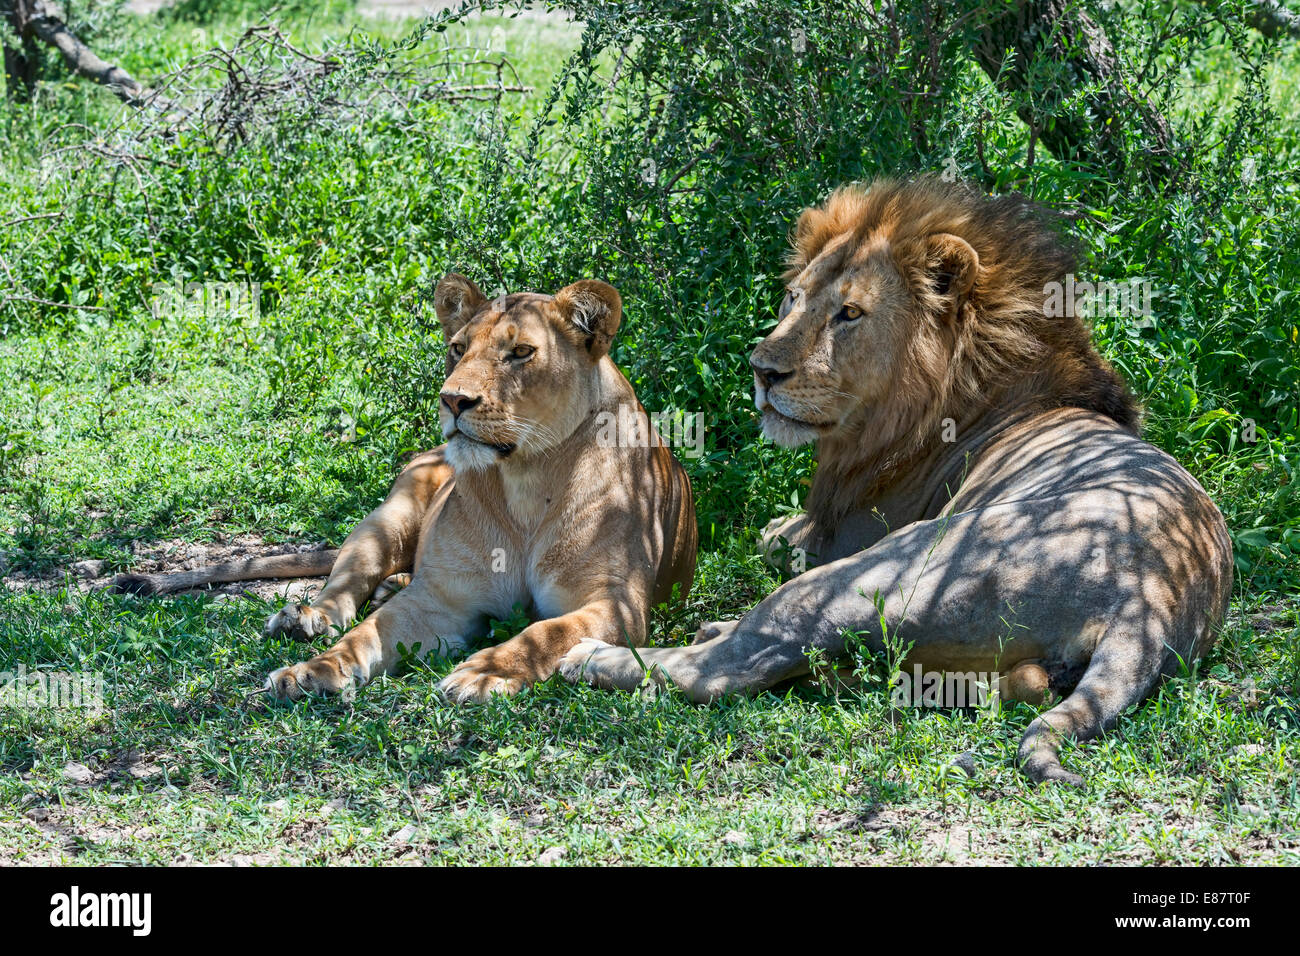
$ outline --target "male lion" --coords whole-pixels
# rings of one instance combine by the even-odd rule
[[[1065,698],[1029,725],[1018,758],[1031,779],[1083,782],[1059,764],[1062,738],[1087,739],[1101,732],[1169,675],[1211,649],[1230,596],[1233,557],[1223,519],[1197,482],[1168,455],[1139,438],[1139,408],[1118,375],[1096,352],[1079,317],[1051,317],[1044,300],[1074,269],[1075,258],[1043,214],[1019,197],[987,199],[964,186],[925,179],[842,188],[798,219],[779,324],[750,356],[764,433],[782,446],[817,441],[818,467],[804,514],[768,527],[763,541],[770,554],[783,540],[814,567],[780,587],[738,621],[705,624],[690,647],[641,650],[640,659],[661,682],[665,675],[695,701],[733,692],[755,692],[807,672],[813,648],[832,660],[846,654],[846,632],[855,632],[875,651],[909,648],[906,664],[931,672],[998,672],[1002,698],[1034,702]],[[583,642],[561,662],[564,676],[627,690],[645,678],[639,662],[625,650]]]
[[[489,616],[505,617],[517,602],[529,605],[537,620],[512,639],[471,655],[440,683],[441,691],[458,702],[517,692],[526,684],[550,677],[564,653],[581,639],[644,644],[650,608],[670,598],[676,584],[685,598],[693,577],[698,536],[688,476],[652,430],[631,386],[606,353],[621,320],[621,296],[603,281],[579,281],[550,296],[523,292],[488,300],[470,280],[451,273],[436,286],[435,306],[449,350],[440,410],[446,445],[417,457],[401,472],[385,502],[357,526],[337,552],[266,558],[179,575],[187,585],[333,569],[315,605],[289,605],[269,619],[267,633],[311,637],[345,627],[387,577],[410,572],[409,583],[322,654],[270,674],[266,689],[279,698],[298,698],[306,692],[332,693],[391,670],[400,660],[400,649],[454,653],[482,633]],[[166,576],[136,577],[119,582],[125,590],[175,590]],[[633,422],[638,434],[610,436],[610,421]]]

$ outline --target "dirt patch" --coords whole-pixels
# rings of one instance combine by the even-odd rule
[[[212,542],[194,543],[179,539],[131,543],[132,561],[128,570],[150,574],[190,570],[238,559],[327,550],[328,545],[323,542],[297,544],[269,543],[255,533],[233,536],[217,535]],[[118,573],[102,561],[80,561],[37,576],[16,571],[0,579],[0,584],[11,590],[53,592],[65,587],[84,593],[107,587]],[[268,601],[279,599],[294,601],[309,599],[323,585],[324,577],[308,577],[234,582],[178,593],[183,594],[208,593],[218,595],[218,601],[248,595]]]

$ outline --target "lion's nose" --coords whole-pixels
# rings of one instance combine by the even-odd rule
[[[473,397],[454,392],[442,392],[440,397],[442,402],[446,405],[454,417],[456,417],[481,403],[482,397]]]
[[[785,372],[763,365],[751,359],[751,367],[759,381],[764,387],[769,389],[775,385],[789,378],[793,372],[785,371]]]

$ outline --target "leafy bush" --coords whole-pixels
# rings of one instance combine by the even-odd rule
[[[435,409],[442,346],[423,295],[446,270],[466,272],[488,289],[554,290],[582,275],[605,278],[623,291],[627,315],[613,354],[649,408],[704,413],[707,424],[704,456],[685,461],[695,481],[704,548],[715,548],[796,503],[811,472],[812,454],[779,451],[757,440],[746,356],[774,321],[787,231],[800,210],[843,182],[925,170],[966,176],[992,191],[1017,189],[1068,212],[1087,250],[1091,278],[1147,281],[1155,296],[1151,321],[1098,315],[1096,337],[1148,404],[1148,435],[1182,459],[1216,495],[1234,530],[1241,570],[1260,588],[1284,584],[1300,550],[1300,510],[1295,494],[1299,362],[1295,118],[1278,115],[1272,90],[1283,53],[1222,10],[1157,0],[1086,9],[1112,40],[1121,86],[1144,91],[1066,160],[1051,155],[1021,117],[1046,108],[1087,117],[1092,87],[1069,88],[1061,71],[1039,70],[1020,91],[990,80],[971,57],[981,25],[1005,6],[981,0],[946,5],[734,0],[701,4],[641,0],[556,4],[584,21],[579,47],[537,95],[452,103],[413,96],[402,105],[341,118],[291,110],[239,140],[214,143],[197,132],[122,140],[106,114],[85,117],[111,147],[72,167],[48,157],[75,155],[94,139],[10,104],[0,118],[10,191],[0,217],[53,214],[56,218],[0,233],[0,254],[29,295],[0,307],[0,329],[80,330],[112,322],[139,323],[154,286],[177,278],[260,283],[263,321],[247,336],[269,367],[270,407],[320,415],[392,458],[438,439]],[[433,50],[448,58],[464,44],[460,10],[426,20],[408,36],[384,44],[357,34],[332,49],[347,62],[338,90],[376,68]],[[1165,117],[1177,145],[1162,175],[1153,175],[1147,110]],[[187,0],[167,17],[241,15],[243,3]]]

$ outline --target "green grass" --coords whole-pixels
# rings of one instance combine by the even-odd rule
[[[881,692],[832,698],[805,692],[697,707],[670,693],[648,700],[548,682],[512,700],[457,710],[440,703],[433,689],[443,665],[376,681],[350,702],[272,706],[248,694],[268,668],[304,650],[255,636],[266,607],[192,599],[146,604],[66,593],[5,599],[5,636],[49,659],[104,669],[110,683],[108,709],[98,720],[7,713],[4,718],[2,851],[8,860],[100,863],[252,860],[310,862],[527,862],[560,845],[566,863],[829,862],[1199,863],[1297,861],[1294,723],[1278,700],[1239,701],[1235,680],[1176,681],[1103,740],[1068,753],[1069,764],[1089,776],[1089,792],[1030,786],[1010,763],[1029,708],[993,715],[891,713]],[[1232,632],[1256,675],[1266,675],[1270,640],[1245,627]],[[63,767],[70,760],[87,766],[96,777],[82,786],[69,783]],[[974,776],[948,765],[963,752],[973,757]],[[1272,639],[1295,639],[1294,612]]]
[[[1288,233],[1232,231],[1206,237],[1190,227],[1173,266],[1228,277],[1218,294],[1161,313],[1169,332],[1146,334],[1099,322],[1098,337],[1152,406],[1149,434],[1184,462],[1219,500],[1244,560],[1237,598],[1216,651],[1066,761],[1088,790],[1033,786],[1012,765],[1019,737],[1036,711],[1017,704],[997,713],[892,709],[875,663],[863,662],[873,681],[837,694],[811,687],[699,707],[670,692],[651,698],[608,694],[554,680],[486,706],[450,707],[434,694],[451,661],[416,665],[345,700],[274,705],[255,692],[272,669],[325,648],[263,638],[260,628],[273,607],[249,596],[150,600],[90,592],[68,573],[72,562],[93,558],[124,569],[134,546],[252,532],[274,541],[335,543],[387,492],[401,458],[435,442],[441,344],[416,294],[450,267],[502,270],[531,282],[627,265],[631,253],[572,239],[574,174],[562,126],[547,131],[552,149],[541,151],[544,180],[555,188],[538,192],[522,179],[493,179],[469,111],[433,106],[418,115],[429,140],[395,134],[382,124],[288,144],[277,165],[254,151],[225,161],[183,160],[146,206],[124,191],[51,238],[30,227],[1,250],[16,265],[31,235],[46,293],[74,299],[79,288],[109,314],[59,311],[0,315],[0,669],[101,671],[107,684],[102,714],[0,707],[0,863],[1300,863],[1300,599],[1296,589],[1296,452],[1285,415],[1252,412],[1269,440],[1246,449],[1226,439],[1254,406],[1219,392],[1235,373],[1243,393],[1296,367],[1294,339],[1263,324],[1251,342],[1275,344],[1291,367],[1226,355],[1211,335],[1233,312],[1285,311],[1287,263],[1265,272],[1243,238]],[[647,275],[706,274],[686,291],[670,290],[686,321],[640,286],[616,352],[649,405],[712,409],[747,407],[743,353],[770,316],[769,275],[726,275],[753,249],[777,248],[785,214],[766,207],[747,223],[721,276],[709,261],[654,263]],[[652,642],[684,641],[701,621],[735,617],[776,585],[753,553],[758,527],[799,493],[810,462],[762,444],[743,411],[709,424],[705,459],[688,463],[700,502],[703,549],[691,600],[654,621]],[[40,183],[21,157],[37,154],[58,122],[101,122],[116,107],[81,84],[46,84],[40,110],[3,114],[0,222],[68,195]],[[230,17],[114,21],[98,48],[143,77],[157,73],[214,42],[230,42],[244,27],[236,0]],[[448,32],[454,42],[483,43],[499,24],[532,96],[509,102],[514,131],[525,130],[578,34],[562,23],[488,19]],[[239,322],[177,314],[156,320],[134,296],[149,280],[256,277],[267,290],[264,314]],[[329,16],[290,20],[300,45],[341,38],[349,29],[401,37],[410,25],[368,20],[343,6]],[[1141,274],[1149,241],[1140,222],[1087,236],[1097,256]],[[1241,90],[1215,72],[1229,67],[1207,54],[1204,95],[1223,113]],[[1282,54],[1272,77],[1280,96],[1294,87],[1297,56]],[[1279,123],[1280,157],[1294,154],[1295,123]]]

